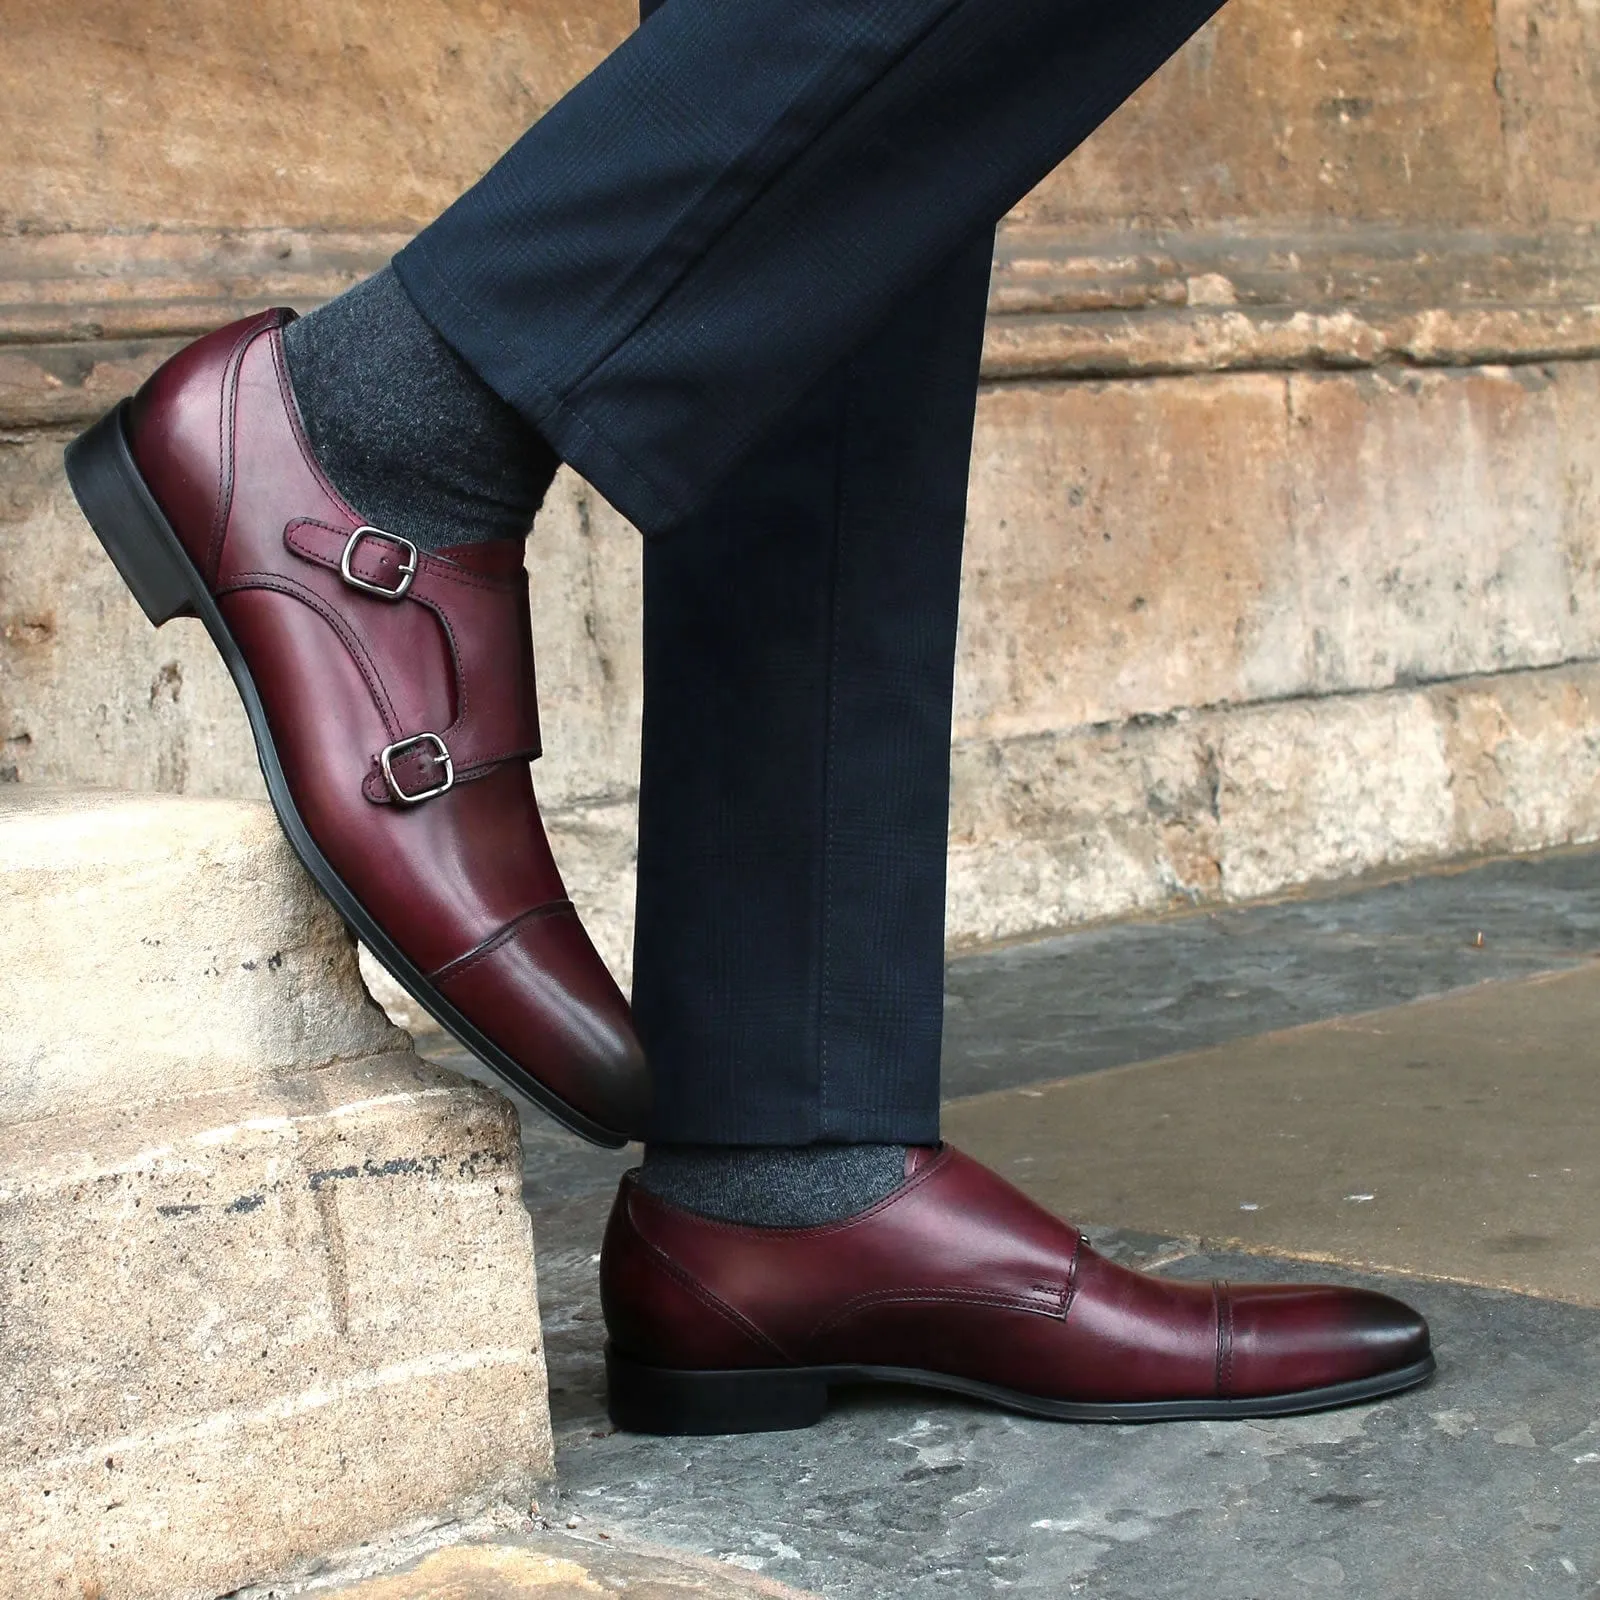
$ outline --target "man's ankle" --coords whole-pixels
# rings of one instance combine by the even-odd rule
[[[525,539],[560,461],[544,439],[474,373],[421,315],[391,269],[386,268],[285,329],[284,344],[293,389],[314,454],[333,485],[363,518],[426,549],[436,550],[493,539]]]
[[[861,1213],[894,1192],[905,1182],[906,1146],[895,1144],[819,1144],[799,1147],[662,1145],[647,1144],[639,1179],[642,1189],[668,1202],[704,1216],[747,1225],[791,1228],[817,1226]]]

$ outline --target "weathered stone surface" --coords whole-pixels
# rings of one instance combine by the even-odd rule
[[[1595,231],[1591,226],[1532,228],[1353,220],[1317,227],[1267,220],[1192,223],[1181,228],[1104,221],[1056,226],[1008,220],[997,233],[990,310],[1002,316],[1174,309],[1300,310],[1319,314],[1341,308],[1359,313],[1580,308],[1595,298],[1600,281]]]
[[[244,8],[220,0],[128,5],[98,1],[70,8],[22,7],[8,10],[0,143],[29,157],[9,164],[0,202],[0,229],[137,229],[156,219],[192,226],[247,227],[426,220],[443,207],[536,117],[626,34],[638,13],[622,0],[581,7],[468,0],[395,6],[356,0],[332,6],[276,0]]]
[[[1600,836],[1600,675],[1592,665],[1560,671],[1471,681],[1436,689],[1428,697],[1437,710],[1444,764],[1453,774],[1452,853],[1520,851],[1534,846],[1593,840]]]
[[[955,945],[985,942],[1102,918],[1216,899],[1246,899],[1326,879],[1481,852],[1537,849],[1600,839],[1600,668],[1591,664],[1445,683],[1426,688],[1177,714],[1140,725],[955,745],[948,936]]]
[[[81,340],[56,344],[0,345],[0,428],[81,424],[94,420],[135,388],[185,341],[168,337],[134,341]]]
[[[205,1094],[140,1112],[105,1110],[0,1131],[0,1403],[9,1422],[0,1443],[0,1595],[16,1600],[90,1593],[204,1600],[398,1524],[500,1495],[518,1496],[551,1469],[544,1372],[514,1111],[501,1098],[397,1052],[225,1095]]]
[[[1023,203],[1017,215],[1034,222],[1146,217],[1184,223],[1196,218],[1490,220],[1504,213],[1505,187],[1500,100],[1496,90],[1495,0],[1424,0],[1397,10],[1379,0],[1357,0],[1337,7],[1285,6],[1278,0],[1233,0],[1190,45]],[[1563,18],[1582,11],[1581,0],[1552,0]]]
[[[38,9],[9,18],[0,135],[30,158],[9,168],[0,209],[5,228],[104,230],[163,221],[195,227],[345,226],[427,220],[632,27],[635,9],[616,0],[578,11],[559,3],[376,7],[364,0],[327,8],[280,0],[242,12],[217,0],[185,0],[178,6],[92,4],[64,14]],[[1592,19],[1579,0],[1431,0],[1398,11],[1372,0],[1333,9],[1237,0],[1022,207],[1028,219],[1380,216],[1485,221],[1505,213],[1508,164],[1519,200],[1540,190],[1540,216],[1593,218],[1594,190],[1584,174],[1596,127]],[[285,115],[287,95],[298,105],[340,105],[339,117]]]
[[[1010,737],[1280,691],[1284,674],[1254,669],[1256,659],[1283,655],[1272,639],[1295,622],[1271,601],[1293,587],[1295,551],[1286,539],[1290,490],[1284,380],[1265,374],[1169,383],[1001,387],[982,395],[975,446],[962,600],[962,641],[955,720],[958,738]]]
[[[1238,371],[1400,366],[1449,367],[1594,360],[1600,353],[1600,306],[1434,308],[1420,312],[1381,306],[1364,310],[1194,309],[1003,316],[991,319],[986,334],[982,370],[991,379],[1095,379]]]
[[[159,7],[146,1],[13,18],[0,75],[0,134],[29,156],[0,174],[0,328],[76,338],[102,325],[124,336],[184,331],[273,298],[311,302],[368,271],[449,200],[632,27],[633,6],[613,0],[577,14],[558,0],[527,7],[405,4],[374,10],[369,0],[319,8],[282,0],[243,14],[214,0]],[[1355,231],[1386,223],[1421,235],[1467,229],[1453,248],[1428,237],[1423,259],[1472,250],[1472,230],[1585,227],[1600,219],[1593,159],[1600,132],[1600,41],[1582,0],[1434,0],[1398,11],[1369,0],[1337,9],[1236,0],[1015,211],[1011,226],[1056,228],[1069,238],[1142,229],[1286,235],[1288,256],[1317,255]],[[337,118],[284,115],[289,84],[296,104],[339,104]],[[1382,263],[1360,294],[1385,299]],[[1198,273],[1183,287],[1204,300],[1208,274]],[[1509,238],[1497,254],[1510,261],[1525,251]]]
[[[548,810],[601,807],[637,788],[642,656],[642,549],[639,536],[611,507],[570,472],[561,473],[541,512],[529,545],[530,591],[546,754],[534,769],[541,805]]]
[[[1572,362],[1552,367],[1395,374],[1251,374],[1179,381],[996,387],[981,398],[974,464],[956,721],[959,738],[1005,737],[1214,705],[1385,688],[1401,683],[1549,665],[1600,654],[1600,404],[1600,367]]]
[[[1600,409],[1600,365],[1564,362],[1553,366],[1348,376],[1292,375],[1288,381],[1294,486],[1289,540],[1295,548],[1299,593],[1281,599],[1302,612],[1301,659],[1291,692],[1341,691],[1549,664],[1600,656]]]
[[[0,1125],[89,1107],[137,1104],[250,1083],[322,1063],[401,1048],[405,1042],[364,999],[351,942],[342,923],[293,858],[269,809],[261,803],[115,794],[92,796],[12,787],[0,790],[0,1056]]]
[[[307,310],[381,267],[416,229],[385,226],[223,229],[148,228],[135,234],[66,232],[29,233],[13,238],[0,234],[0,336],[35,345],[32,354],[17,352],[0,375],[9,384],[38,385],[29,367],[52,363],[70,387],[72,363],[55,342],[158,340],[181,334],[195,335],[266,307],[284,304]],[[48,406],[25,420],[46,420],[54,408]]]
[[[1557,219],[1600,221],[1600,196],[1594,177],[1600,162],[1600,17],[1586,0],[1495,0],[1495,21],[1510,207],[1516,218],[1537,224]]]
[[[0,781],[209,794],[263,793],[249,732],[226,672],[198,622],[179,618],[160,631],[151,628],[82,518],[60,468],[65,435],[34,434],[0,444]]]
[[[411,1520],[524,1489],[550,1468],[550,1437],[529,1222],[521,1200],[516,1114],[502,1097],[421,1063],[364,993],[349,936],[301,870],[264,803],[147,795],[74,796],[11,787],[0,810],[0,1334],[0,1597],[103,1594],[202,1600]]]
[[[636,1596],[638,1600],[676,1600],[693,1596],[703,1600],[807,1600],[800,1592],[727,1562],[656,1547],[547,1534],[526,1535],[513,1544],[476,1545],[440,1550],[409,1571],[372,1578],[334,1591],[348,1600],[537,1600],[584,1600],[596,1594],[615,1593]]]
[[[1264,895],[1289,885],[1343,877],[1411,860],[1437,859],[1462,852],[1455,835],[1453,785],[1469,775],[1452,771],[1446,761],[1440,724],[1445,707],[1428,694],[1395,693],[1317,703],[1299,702],[1250,710],[1216,726],[1218,868],[1223,892],[1238,899]],[[1593,826],[1592,807],[1584,806],[1580,836]],[[1459,750],[1470,763],[1476,752]]]

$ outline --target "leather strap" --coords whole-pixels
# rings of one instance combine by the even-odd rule
[[[455,720],[446,729],[392,728],[394,744],[423,733],[437,735],[448,751],[456,784],[469,781],[512,759],[533,760],[541,754],[525,573],[504,577],[478,572],[437,554],[418,552],[409,585],[405,585],[406,545],[374,531],[362,537],[349,552],[351,575],[381,591],[405,589],[394,597],[341,581],[351,603],[347,616],[355,624],[364,616],[379,626],[382,608],[420,604],[435,614],[444,632],[455,665]],[[339,574],[353,530],[302,518],[285,527],[285,544],[296,556]],[[435,744],[427,740],[396,754],[390,765],[396,781],[406,793],[421,793],[439,785],[441,764]],[[376,805],[395,802],[376,751],[362,789],[365,797]],[[370,664],[382,677],[385,667],[403,671],[404,663],[385,663],[369,649]]]

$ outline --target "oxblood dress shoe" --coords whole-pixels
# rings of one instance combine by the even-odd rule
[[[577,1133],[611,1146],[639,1133],[648,1105],[648,1074],[627,1006],[569,903],[539,816],[527,763],[540,753],[526,579],[519,548],[494,542],[434,555],[367,523],[332,487],[312,456],[290,388],[280,330],[294,313],[275,310],[222,329],[178,353],[144,387],[67,448],[67,475],[89,522],[152,623],[187,614],[203,620],[245,703],[272,803],[296,852],[350,925],[406,990],[466,1047]]]
[[[1368,1400],[1419,1384],[1435,1370],[1423,1317],[1389,1296],[1351,1288],[1185,1282],[1130,1271],[1096,1254],[1076,1231],[971,1159],[945,1146],[910,1152],[908,1182],[872,1209],[834,1224],[794,1230],[737,1226],[697,1216],[654,1197],[626,1176],[613,1209],[600,1263],[611,1418],[623,1429],[670,1435],[802,1428],[822,1418],[833,1385],[884,1382],[946,1390],[1049,1419],[1120,1422],[1281,1415]]]

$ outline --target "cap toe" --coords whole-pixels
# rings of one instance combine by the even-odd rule
[[[1431,1353],[1431,1334],[1425,1317],[1393,1296],[1369,1290],[1325,1285],[1228,1285],[1219,1340],[1219,1375],[1228,1394],[1235,1397],[1263,1396],[1329,1388],[1404,1371],[1425,1362]]]

